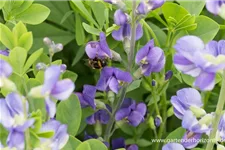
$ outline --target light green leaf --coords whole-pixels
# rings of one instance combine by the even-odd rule
[[[89,140],[88,140],[82,143],[78,146],[76,150],[108,150],[108,148],[100,141],[96,139],[91,139]]]
[[[101,30],[95,28],[83,22],[82,24],[86,32],[91,33],[89,34],[93,34],[99,36],[99,35],[101,31]]]
[[[196,79],[192,77],[192,76],[184,74],[181,74],[181,76],[184,82],[188,85],[192,87],[195,80]]]
[[[62,150],[77,150],[75,149],[79,146],[78,145],[82,143],[81,141],[74,137],[70,135],[69,137],[69,141],[67,143],[63,148]]]
[[[74,13],[71,9],[71,11],[68,11],[63,17],[60,23],[61,24],[63,24],[66,20],[67,19]]]
[[[201,13],[205,5],[205,0],[195,1],[190,1],[178,0],[178,1],[182,7],[183,6],[190,14],[197,16]]]
[[[77,148],[75,149],[78,150],[92,150],[88,142],[84,142],[80,144],[79,144]]]
[[[132,82],[128,87],[127,92],[130,92],[140,87],[141,81],[142,80],[136,80]]]
[[[93,23],[97,28],[98,26],[98,25],[91,15],[85,7],[82,1],[74,0],[72,0],[73,3],[79,11],[81,15],[91,23]]]
[[[30,143],[31,147],[36,147],[40,145],[40,140],[36,133],[34,133],[34,132],[30,130]]]
[[[22,47],[28,51],[29,51],[33,44],[33,37],[32,32],[26,32],[28,33],[24,33],[19,39],[18,44],[19,47]]]
[[[99,2],[90,2],[90,7],[91,7],[95,17],[100,27],[101,28],[102,28],[105,22],[105,18],[106,19],[104,15],[102,14],[105,14],[105,7],[103,3]]]
[[[190,35],[194,35],[199,37],[206,43],[214,39],[214,38],[217,34],[220,28],[219,24],[210,18],[205,16],[200,16],[196,17],[197,28],[196,29],[192,31],[188,31],[188,32]]]
[[[17,15],[15,19],[18,21],[22,21],[22,22],[34,25],[42,23],[48,16],[50,14],[50,10],[46,7],[44,5],[36,4],[32,4],[28,9],[21,13],[22,14]]]
[[[24,67],[23,72],[25,73],[32,65],[41,55],[43,52],[43,48],[42,48],[38,50],[33,53],[28,59]]]
[[[32,4],[34,0],[25,0],[20,7],[17,8],[12,10],[10,14],[15,17],[16,16],[28,9]]]
[[[55,131],[46,131],[48,132],[43,132],[37,133],[38,136],[44,138],[51,138],[53,135],[54,137]]]
[[[81,19],[78,13],[76,13],[76,25],[75,29],[76,33],[75,31],[76,41],[78,45],[83,45],[85,42],[85,36],[84,29],[83,28]]]
[[[74,59],[72,63],[72,66],[76,65],[76,63],[80,61],[80,60],[83,56],[85,53],[84,46],[83,46],[79,48]]]
[[[169,141],[182,139],[182,138],[184,135],[186,131],[184,128],[180,127],[170,133],[166,138],[167,140],[165,141]]]
[[[3,24],[0,24],[0,34],[1,32],[0,36],[0,40],[3,44],[5,46],[10,49],[13,49],[16,44],[16,39],[11,31],[8,27]]]
[[[61,101],[58,106],[57,108],[56,119],[60,121],[61,123],[69,125],[68,126],[68,133],[75,136],[79,128],[81,120],[81,116],[82,116],[81,112],[81,108],[79,100],[75,94],[72,94],[68,100]],[[72,112],[74,113],[71,113]]]
[[[14,48],[14,49],[10,51],[9,58],[10,63],[13,69],[13,71],[20,75],[24,74],[23,73],[23,68],[26,61],[27,55],[27,50],[24,50],[26,49],[19,47],[18,47]]]
[[[139,147],[147,147],[153,144],[152,143],[152,142],[148,140],[144,139],[138,139],[136,143]]]
[[[75,82],[77,78],[77,74],[71,71],[67,70],[63,73],[63,77],[61,78],[65,79],[68,78],[72,80],[74,82]]]
[[[28,32],[26,26],[20,21],[21,22],[17,23],[13,29],[13,33],[18,40],[23,34],[24,34]]]
[[[0,11],[4,6],[6,1],[4,0],[2,1],[0,1]]]

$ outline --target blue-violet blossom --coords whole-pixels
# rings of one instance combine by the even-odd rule
[[[125,148],[127,150],[138,150],[138,146],[134,144],[130,145],[126,145],[125,142],[124,138],[116,138],[118,139],[113,139],[112,142],[112,150],[116,150],[121,148]]]
[[[215,15],[220,15],[221,17],[225,19],[225,0],[206,0],[206,6],[207,10]]]
[[[145,15],[149,13],[149,12],[158,8],[162,6],[165,2],[165,0],[149,0],[145,1],[147,0],[142,0],[138,6],[136,10],[137,14],[140,14]]]

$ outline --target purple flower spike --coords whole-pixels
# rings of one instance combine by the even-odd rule
[[[45,72],[45,77],[43,86],[42,90],[42,94],[45,98],[47,112],[48,112],[50,117],[53,118],[56,112],[56,104],[50,99],[50,95],[51,96],[59,100],[64,100],[68,99],[71,94],[75,88],[75,86],[73,82],[69,79],[65,79],[60,81],[58,81],[60,76],[60,72],[61,70],[60,66],[58,66],[52,65],[54,66],[50,66]]]
[[[92,124],[90,125],[96,124],[97,120],[98,121],[102,124],[107,124],[110,118],[110,116],[108,112],[109,111],[111,112],[112,111],[110,106],[108,105],[106,105],[106,106],[108,110],[108,111],[104,109],[101,109],[96,112],[92,115],[86,118],[87,125],[88,124]]]
[[[11,66],[5,61],[1,59],[0,60],[0,77],[8,77],[12,74],[12,70],[13,71]]]
[[[62,124],[58,121],[53,119],[48,120],[50,121],[45,122],[42,126],[40,130],[40,133],[44,132],[53,131],[55,132],[53,137],[49,138],[51,139],[41,138],[41,145],[44,145],[46,149],[51,148],[53,150],[58,150],[63,148],[66,144],[69,139],[69,136],[67,132],[67,125]]]
[[[135,59],[137,65],[141,66],[142,72],[145,76],[149,76],[152,72],[160,72],[163,68],[165,64],[165,56],[163,50],[158,47],[154,47],[154,40],[151,40],[143,47],[137,52],[136,57],[136,61]]]
[[[137,103],[133,100],[129,98],[130,99],[125,99],[120,109],[116,112],[115,119],[117,121],[121,120],[126,119],[131,125],[136,127],[137,126],[142,122],[144,121],[144,117],[146,113],[146,111],[147,109],[145,104],[143,103],[135,104]]]
[[[210,125],[211,127],[211,123],[209,124],[202,121],[206,119],[201,120],[201,119],[198,121],[192,112],[188,110],[188,111],[185,112],[182,123],[182,127],[186,129],[187,129],[187,131],[183,137],[182,143],[181,143],[185,148],[190,149],[191,149],[197,146],[199,142],[199,138],[200,140],[203,133],[207,133],[211,130]],[[210,115],[209,115],[207,116],[212,116]]]
[[[134,144],[130,145],[126,145],[125,142],[124,138],[116,138],[118,139],[113,139],[112,142],[112,150],[116,150],[121,148],[125,148],[127,150],[138,150],[138,146]]]
[[[94,86],[88,85],[84,85],[83,88],[83,92],[81,93],[76,93],[76,94],[78,97],[80,101],[82,108],[89,106],[91,106],[94,110],[96,107],[95,102],[94,102],[96,91],[96,87]]]
[[[24,113],[24,112],[22,96],[18,95],[18,94],[13,92],[13,93],[8,94],[6,97],[6,99],[0,99],[0,122],[9,132],[9,134],[7,140],[7,144],[9,148],[13,148],[14,147],[18,149],[24,149],[24,132],[25,132],[27,128],[31,127],[33,125],[34,121],[33,119],[29,119],[25,118]],[[27,111],[28,109],[28,103],[27,105]]]
[[[204,44],[202,40],[195,36],[185,36],[179,39],[174,47],[175,48],[177,52],[174,57],[174,61],[175,67],[183,73],[191,76],[196,78],[194,85],[204,91],[211,90],[214,88],[215,82],[215,76],[218,71],[225,69],[224,39],[218,42],[212,41],[205,45]]]
[[[106,68],[103,68],[101,73],[100,78],[96,86],[97,89],[101,91],[108,91],[110,90],[114,92],[114,93],[118,93],[119,89],[120,89],[123,82],[128,82],[128,83],[132,82],[132,77],[129,72],[126,72],[121,70],[117,68],[108,67],[104,67]]]
[[[0,50],[0,55],[9,56],[9,50],[7,49],[3,50]]]
[[[120,41],[125,41],[123,40],[127,39],[131,40],[131,27],[129,23],[126,23],[122,25],[119,30],[114,31],[112,32],[112,36],[115,40]],[[138,23],[136,30],[136,40],[138,40],[142,37],[143,33],[143,30],[141,25],[139,24]]]
[[[112,58],[112,54],[109,47],[108,46],[106,39],[106,37],[104,33],[102,31],[100,34],[100,39],[99,43],[98,41],[92,41],[88,43],[87,44],[85,48],[86,53],[90,59],[98,58],[103,59],[108,58]]]
[[[224,11],[223,10],[225,7],[225,0],[207,0],[206,3],[206,7],[208,11],[215,15],[217,15],[221,14],[221,16]]]
[[[165,145],[164,145],[162,149],[163,150],[185,150],[185,149],[181,144],[177,143],[169,143]]]
[[[188,110],[189,110],[191,106],[202,107],[203,105],[201,98],[201,96],[199,92],[195,89],[191,88],[186,88],[182,89],[177,92],[177,96],[172,96],[171,101],[172,104],[174,108],[174,113],[179,119],[183,119],[184,113]]]
[[[146,2],[145,1],[141,1],[137,8],[137,11],[136,9],[137,14],[141,14],[144,15],[148,14],[151,10],[154,10],[162,6],[165,2],[165,0],[150,0]]]
[[[116,10],[116,12],[114,14],[114,20],[115,24],[116,24],[120,26],[121,26],[128,22],[128,15],[125,13],[120,9]]]

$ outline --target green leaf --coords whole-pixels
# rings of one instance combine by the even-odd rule
[[[124,122],[123,120],[121,121],[116,122],[116,125],[125,133],[129,135],[133,135],[135,133],[135,129],[132,125],[131,127],[127,122]]]
[[[190,14],[197,16],[201,13],[205,5],[205,0],[195,1],[190,1],[178,0],[178,1],[182,7],[183,6]]]
[[[72,66],[76,65],[76,63],[80,61],[80,60],[83,56],[85,53],[85,52],[84,48],[86,47],[83,46],[79,48],[74,59],[72,63]]]
[[[61,24],[63,24],[66,20],[67,19],[74,13],[71,9],[71,11],[68,11],[63,17],[60,23]]]
[[[10,63],[13,69],[13,71],[20,75],[24,74],[23,73],[23,69],[27,56],[27,50],[26,50],[23,48],[19,47],[15,47],[14,49],[10,51],[9,58]]]
[[[82,16],[91,23],[93,23],[97,28],[98,26],[98,25],[91,15],[85,7],[82,1],[72,0],[72,2],[76,7],[79,11]]]
[[[166,138],[167,140],[164,141],[170,141],[179,139],[183,139],[182,138],[184,135],[186,131],[184,128],[180,127],[170,133]]]
[[[78,145],[82,143],[81,141],[74,137],[70,135],[69,137],[69,141],[67,143],[63,148],[62,150],[77,150],[75,149],[79,146]]]
[[[31,129],[30,132],[30,141],[31,147],[38,147],[40,144],[40,140],[36,133],[34,133]]]
[[[76,41],[78,45],[83,45],[85,42],[85,35],[84,30],[82,26],[82,22],[80,17],[78,13],[76,13],[76,25],[75,29],[76,33],[75,31]]]
[[[218,32],[220,28],[219,24],[213,20],[208,17],[204,16],[200,16],[196,17],[197,28],[196,29],[192,31],[188,31],[190,35],[194,35],[199,37],[206,43],[214,39],[214,38]]]
[[[92,9],[94,15],[100,27],[101,28],[102,28],[105,22],[105,18],[106,19],[104,15],[102,14],[105,14],[105,7],[103,3],[99,2],[90,2],[90,6]]]
[[[33,53],[28,59],[24,67],[23,72],[25,73],[34,63],[41,55],[43,52],[43,48],[42,48],[38,50]]]
[[[93,34],[99,36],[99,35],[101,31],[101,30],[95,28],[83,22],[82,24],[86,32],[91,33],[89,34]]]
[[[141,81],[143,80],[139,79],[141,80],[136,80],[131,83],[128,87],[127,92],[130,92],[140,87]]]
[[[183,74],[181,74],[181,76],[184,82],[188,85],[192,87],[195,80],[195,78],[189,75]]]
[[[6,1],[4,0],[2,1],[0,1],[0,11],[4,6]]]
[[[0,124],[0,132],[1,130],[0,135],[0,141],[3,142],[1,143],[5,145],[7,140],[8,135],[8,131],[4,128],[2,124]]]
[[[152,142],[145,139],[138,139],[136,143],[139,147],[147,147],[153,144],[152,143]]]
[[[25,48],[28,52],[32,46],[33,42],[33,37],[32,32],[29,32],[25,33],[19,38],[18,45],[19,46]]]
[[[50,10],[46,7],[44,5],[38,4],[32,4],[28,9],[21,13],[22,14],[17,15],[15,19],[18,21],[22,21],[22,22],[34,25],[42,23],[48,16],[50,14]]]
[[[15,47],[16,43],[16,39],[13,34],[11,30],[6,26],[5,25],[0,23],[0,34],[1,32],[0,36],[0,40],[3,44],[3,45],[9,49],[13,49]]]
[[[35,119],[35,121],[31,130],[35,132],[39,132],[40,129],[42,125],[42,112],[39,110],[38,109],[35,113],[34,110],[31,115],[31,118]]]
[[[61,101],[58,106],[57,108],[56,119],[60,121],[61,123],[69,125],[68,126],[68,133],[75,136],[79,128],[81,120],[81,116],[82,116],[81,112],[81,108],[79,100],[75,94],[72,94],[68,100]],[[72,112],[74,113],[71,113]]]
[[[61,78],[65,79],[68,78],[72,80],[74,82],[75,82],[77,78],[77,74],[71,71],[67,70],[63,73],[63,77]]]
[[[10,14],[14,17],[13,18],[26,10],[31,6],[34,0],[24,0],[24,1],[21,6],[17,8],[12,10]]]
[[[104,145],[106,144],[104,144],[100,141],[96,139],[92,139],[88,140],[82,143],[78,146],[76,150],[108,150],[108,148]]]
[[[18,39],[24,34],[28,32],[26,26],[20,21],[21,22],[17,23],[13,29],[13,33],[16,38]]]
[[[55,132],[56,131],[46,131],[48,132],[43,132],[37,133],[38,136],[44,138],[50,138],[54,136]]]

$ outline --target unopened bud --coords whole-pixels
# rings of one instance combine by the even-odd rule
[[[159,127],[161,125],[162,121],[162,120],[161,116],[157,116],[154,120],[154,123],[156,127]]]
[[[37,63],[36,68],[38,70],[43,70],[47,69],[47,65],[45,63],[39,62],[41,63]]]
[[[0,76],[0,88],[3,88],[7,90],[8,91],[12,92],[17,90],[17,88],[14,82],[13,82],[7,78],[3,76]]]
[[[154,123],[154,118],[151,116],[148,121],[148,123],[151,129],[154,130],[156,129],[155,122]]]
[[[122,61],[122,59],[119,53],[115,52],[116,51],[111,50],[112,56],[112,60],[120,62]]]
[[[165,81],[166,81],[172,78],[173,74],[173,73],[170,69],[167,73],[166,71],[165,77]]]
[[[140,79],[143,75],[142,72],[142,68],[141,67],[137,69],[134,73],[135,74],[133,74],[136,79]]]
[[[60,67],[60,71],[63,72],[65,72],[67,68],[66,64],[62,64]]]
[[[105,103],[102,102],[98,100],[95,100],[96,107],[99,109],[107,109]]]
[[[155,85],[156,87],[156,82],[153,78],[152,83],[153,88]]]
[[[114,92],[110,91],[109,91],[107,96],[110,103],[113,104],[115,99],[115,95]]]
[[[60,43],[59,43],[55,45],[55,49],[54,50],[55,52],[59,52],[63,50],[63,45]]]
[[[44,44],[49,47],[51,44],[52,46],[52,42],[50,38],[46,37],[43,39]]]
[[[38,98],[43,98],[42,91],[42,86],[39,86],[32,88],[28,94],[29,97]]]
[[[100,122],[100,121],[97,120],[95,125],[94,126],[95,131],[98,136],[100,137],[102,134],[102,126]]]
[[[199,124],[202,125],[207,125],[207,126],[212,124],[213,116],[212,114],[207,114],[199,120]]]
[[[172,105],[167,111],[167,117],[170,117],[174,115],[174,110]]]

